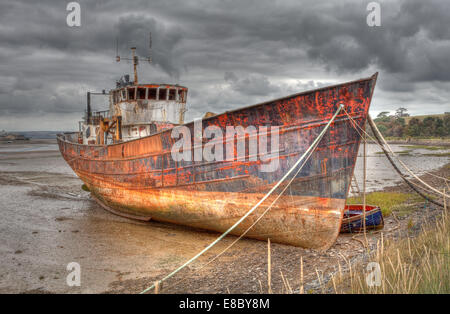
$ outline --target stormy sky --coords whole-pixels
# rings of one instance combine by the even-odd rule
[[[138,55],[147,57],[149,31],[153,38],[153,64],[142,63],[139,68],[140,82],[175,83],[189,87],[187,121],[209,111],[217,113],[298,92],[369,76],[378,71],[379,77],[371,108],[371,115],[384,111],[392,111],[401,106],[407,108],[410,114],[440,113],[450,110],[450,1],[431,0],[379,1],[381,8],[381,27],[369,27],[366,22],[368,1],[356,0],[335,1],[305,0],[279,1],[251,0],[231,1],[195,0],[185,1],[131,0],[125,1],[81,0],[81,27],[69,27],[66,23],[68,1],[54,0],[29,1],[15,0],[1,0],[0,5],[0,130],[75,130],[85,107],[86,92],[113,88],[116,80],[124,74],[131,72],[131,63],[115,63],[116,41],[118,37],[120,56],[130,56],[129,47],[136,46]],[[96,109],[106,108],[107,100],[98,95],[94,101]]]

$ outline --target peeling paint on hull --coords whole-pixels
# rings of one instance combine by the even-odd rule
[[[369,78],[298,94],[214,116],[203,120],[203,128],[212,125],[218,126],[223,130],[228,126],[280,126],[279,168],[273,172],[261,172],[261,161],[250,161],[196,162],[175,162],[171,157],[170,150],[175,140],[171,138],[170,130],[128,142],[103,146],[78,144],[71,140],[77,135],[66,134],[58,135],[58,141],[61,153],[71,167],[90,189],[95,198],[104,206],[125,215],[142,217],[221,232],[226,230],[262,198],[283,176],[309,147],[341,103],[363,129],[376,80],[375,75]],[[360,142],[360,138],[345,114],[340,114],[327,132],[317,148],[287,191],[257,225],[248,233],[248,237],[263,239],[269,237],[275,242],[317,249],[326,249],[332,245],[339,234],[344,208]],[[234,230],[233,234],[241,235],[276,197],[275,193],[259,207],[259,209]],[[193,133],[193,122],[187,125]]]

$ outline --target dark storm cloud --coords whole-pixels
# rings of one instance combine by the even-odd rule
[[[180,64],[178,64],[178,55],[183,52],[176,49],[182,38],[183,32],[179,26],[168,28],[163,25],[158,23],[155,19],[147,17],[141,14],[130,14],[119,18],[116,28],[117,30],[116,35],[119,39],[120,47],[122,51],[129,48],[131,43],[136,46],[138,51],[144,52],[144,56],[148,56],[150,37],[149,31],[152,30],[152,44],[157,48],[152,53],[154,64],[160,66],[171,76],[178,78],[180,73]],[[123,39],[128,41],[122,42]]]
[[[24,116],[31,117],[35,114],[60,114],[61,122],[70,114],[82,111],[86,91],[111,88],[120,75],[131,72],[128,62],[114,63],[115,43],[119,37],[119,51],[122,57],[129,56],[129,47],[136,46],[139,56],[148,56],[148,37],[151,30],[153,45],[153,65],[140,65],[140,81],[178,83],[189,87],[189,118],[200,116],[206,111],[218,112],[315,87],[370,75],[377,70],[381,72],[372,110],[393,110],[396,104],[405,106],[415,113],[423,111],[425,102],[429,105],[425,108],[436,112],[448,111],[448,92],[450,85],[450,1],[381,1],[382,26],[371,28],[366,23],[368,1],[266,1],[262,0],[230,1],[86,1],[80,0],[82,11],[81,28],[71,28],[66,25],[66,6],[69,1],[46,0],[37,2],[14,0],[0,2],[0,125]],[[31,128],[40,128],[38,120],[35,126],[25,126]],[[107,103],[100,99],[98,105]]]
[[[251,75],[247,77],[239,79],[233,72],[225,72],[224,78],[230,85],[232,89],[238,92],[249,94],[249,95],[262,96],[270,95],[272,93],[279,91],[279,87],[271,83],[266,76],[258,75]]]
[[[361,8],[365,3],[351,7],[345,11],[337,10],[336,15],[339,19],[349,21],[345,23],[337,23],[333,31],[322,33],[326,35],[320,42],[308,49],[309,56],[313,58],[319,58],[329,67],[342,71],[362,70],[372,64],[389,73],[402,73],[402,80],[413,81],[428,81],[433,80],[450,81],[450,46],[447,41],[450,37],[448,30],[450,19],[450,1],[403,1],[400,5],[396,3],[382,2],[382,26],[378,28],[360,27],[364,22],[354,23],[354,21],[365,19],[365,16],[360,16]]]

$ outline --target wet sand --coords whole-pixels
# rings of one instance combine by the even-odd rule
[[[20,293],[24,292],[97,293],[108,291],[112,282],[151,276],[159,276],[176,267],[214,239],[218,234],[155,222],[144,223],[119,217],[105,211],[89,198],[89,193],[81,190],[82,183],[65,163],[61,157],[59,151],[29,150],[29,144],[9,144],[8,149],[0,150],[0,205],[2,216],[0,223],[1,250],[0,285],[0,292]],[[66,276],[70,273],[65,268],[69,262],[78,262],[81,267],[81,287],[69,287],[66,283]],[[16,152],[12,152],[11,145],[17,145]],[[49,141],[50,146],[55,141]],[[35,145],[47,145],[41,143]]]
[[[174,225],[155,222],[139,222],[115,216],[98,206],[81,187],[82,183],[65,163],[56,149],[55,140],[43,140],[24,143],[0,144],[0,207],[2,215],[0,222],[0,236],[2,240],[0,248],[0,293],[25,293],[29,292],[50,293],[102,293],[107,292],[138,293],[145,287],[182,264],[215,239],[219,234]],[[217,261],[198,272],[194,273],[196,269],[232,242],[236,237],[227,237],[224,241],[167,285],[164,292],[181,293],[225,293],[229,292],[258,293],[266,290],[266,242],[242,239]],[[300,256],[304,256],[307,287],[314,289],[316,277],[315,267],[325,274],[333,269],[342,254],[350,259],[362,254],[363,250],[359,242],[348,236],[340,236],[336,244],[326,254],[273,243],[274,289],[283,290],[281,272],[294,285],[298,278]],[[72,261],[81,265],[81,287],[70,287],[66,284],[67,266]],[[387,232],[394,221],[388,219],[386,223]],[[181,283],[177,283],[181,279],[187,279]]]

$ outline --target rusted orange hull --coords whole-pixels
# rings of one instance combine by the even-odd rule
[[[57,136],[62,155],[79,177],[86,183],[93,195],[105,208],[127,216],[163,221],[222,232],[226,230],[255,205],[292,166],[311,144],[341,103],[360,126],[364,125],[376,79],[375,75],[370,78],[308,92],[222,114],[204,120],[204,126],[216,125],[223,129],[228,125],[273,125],[280,126],[280,165],[276,172],[266,173],[260,171],[261,162],[247,158],[243,161],[203,162],[186,163],[173,161],[170,154],[170,149],[174,142],[170,135],[170,130],[129,142],[103,146],[78,144],[73,141],[76,135],[66,134]],[[247,236],[258,239],[270,238],[275,242],[310,248],[326,249],[332,245],[338,236],[351,178],[356,160],[360,139],[345,114],[341,114],[331,126],[325,137],[287,191],[275,204],[273,208],[253,227]],[[273,194],[250,216],[231,233],[241,235],[260,215],[277,195]],[[193,128],[192,123],[185,126]]]

